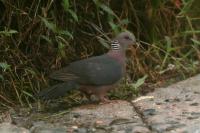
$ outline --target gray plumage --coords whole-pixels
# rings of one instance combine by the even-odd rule
[[[91,58],[78,61],[72,63],[68,66],[50,75],[50,78],[57,80],[63,81],[65,82],[73,80],[80,84],[89,85],[109,85],[114,83],[118,81],[122,76],[123,75],[121,69],[122,71],[122,66],[115,60],[107,55],[103,55],[101,56],[91,57]]]
[[[123,76],[125,71],[125,51],[128,46],[135,43],[135,39],[134,35],[129,32],[122,32],[117,36],[113,39],[113,43],[111,45],[111,50],[107,53],[103,55],[93,57],[70,63],[68,66],[61,69],[51,74],[50,78],[61,81],[65,82],[51,87],[42,91],[39,93],[39,97],[45,99],[50,99],[57,98],[64,95],[66,92],[72,89],[79,89],[87,95],[85,96],[89,95],[89,97],[93,94],[97,96],[101,101],[106,101],[107,99],[105,98],[106,92],[113,88],[112,86],[118,82]]]

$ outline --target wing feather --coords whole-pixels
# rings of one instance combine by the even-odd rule
[[[70,65],[62,69],[57,71],[50,75],[50,78],[62,81],[65,81],[74,80],[81,84],[92,85],[103,85],[112,84],[116,82],[121,79],[123,73],[122,72],[122,65],[112,58],[106,55],[101,55],[103,56],[98,56],[82,60],[71,63]]]

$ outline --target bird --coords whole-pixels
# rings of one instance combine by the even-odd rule
[[[136,44],[136,40],[135,35],[128,31],[120,33],[113,38],[111,42],[111,46],[107,53],[103,54],[104,55],[95,56],[80,60],[71,63],[67,66],[60,69],[52,73],[49,77],[54,80],[61,81],[62,82],[39,92],[39,98],[45,100],[49,100],[54,99],[65,96],[67,92],[71,90],[76,89],[80,90],[90,100],[91,96],[94,95],[98,98],[100,102],[107,102],[111,101],[106,96],[108,91],[114,89],[119,82],[125,74],[126,68],[126,49],[131,45]]]

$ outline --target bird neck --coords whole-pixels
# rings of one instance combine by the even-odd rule
[[[113,41],[111,44],[111,47],[110,52],[118,54],[125,54],[125,52],[124,48],[120,45],[119,41],[115,41],[117,40]]]
[[[109,52],[108,53],[109,56],[115,59],[120,63],[124,64],[125,62],[125,50],[123,49],[118,41],[113,41],[111,45],[111,48]]]
[[[121,47],[119,42],[115,40],[116,41],[112,41],[111,46],[111,50],[116,51],[120,50],[121,48]]]

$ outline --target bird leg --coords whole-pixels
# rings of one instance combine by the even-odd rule
[[[96,95],[98,97],[100,104],[110,103],[111,101],[105,96],[106,95],[101,93]]]
[[[101,98],[100,100],[100,104],[110,103],[112,101],[108,99],[104,97],[105,98]]]
[[[83,86],[80,88],[80,92],[81,91],[85,94],[86,98],[90,100],[91,101],[93,101],[92,97],[90,96],[92,95],[96,95],[94,96],[99,99],[97,100],[101,103],[109,103],[110,101],[106,95],[107,91],[109,91],[111,89],[110,86],[96,86],[98,87],[94,86]]]
[[[89,101],[92,101],[91,96],[92,95],[86,92],[84,92],[84,93],[86,97]]]

